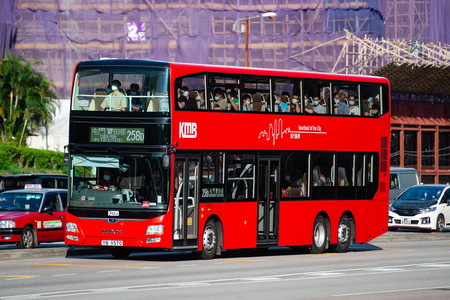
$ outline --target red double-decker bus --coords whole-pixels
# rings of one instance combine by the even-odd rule
[[[390,97],[388,79],[369,76],[351,76],[319,73],[188,64],[135,60],[110,59],[81,62],[75,68],[71,103],[69,145],[69,196],[65,243],[71,245],[107,246],[113,256],[126,257],[137,248],[198,252],[204,258],[212,258],[225,249],[309,246],[312,253],[328,251],[345,252],[350,244],[367,242],[387,231],[389,186]]]

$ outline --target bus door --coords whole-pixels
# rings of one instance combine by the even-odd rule
[[[173,248],[182,250],[197,249],[198,220],[198,210],[199,186],[201,175],[199,172],[199,157],[178,157],[175,159],[174,170],[174,187],[173,212],[174,216],[173,239]]]
[[[280,193],[280,181],[279,168],[280,162],[279,158],[260,158],[258,165],[257,197],[258,201],[257,226],[257,246],[272,245],[278,245],[278,205]]]

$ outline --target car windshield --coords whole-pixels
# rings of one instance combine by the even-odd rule
[[[0,196],[0,211],[27,211],[38,212],[43,196],[41,193],[2,193]]]
[[[397,199],[404,200],[410,200],[423,201],[427,202],[430,201],[434,201],[436,202],[440,197],[443,191],[444,187],[438,186],[428,186],[422,185],[420,186],[416,186],[409,189],[399,196]]]

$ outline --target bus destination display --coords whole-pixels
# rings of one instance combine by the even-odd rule
[[[145,139],[145,128],[125,128],[103,127],[90,127],[90,143],[124,143],[143,144]]]

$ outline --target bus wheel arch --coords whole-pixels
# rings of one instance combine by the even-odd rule
[[[217,216],[211,216],[205,223],[204,228],[202,232],[201,239],[202,246],[201,257],[204,259],[211,259],[221,254],[221,250],[223,247],[223,231],[222,224]]]
[[[330,234],[330,224],[328,216],[322,212],[316,216],[313,227],[312,238],[312,243],[310,253],[313,254],[320,254],[324,252],[328,245]]]
[[[349,211],[345,211],[342,215],[339,220],[339,222],[335,232],[332,234],[336,234],[337,239],[336,244],[330,245],[330,250],[341,253],[347,252],[349,246],[353,243],[355,235],[355,224],[353,215]]]

